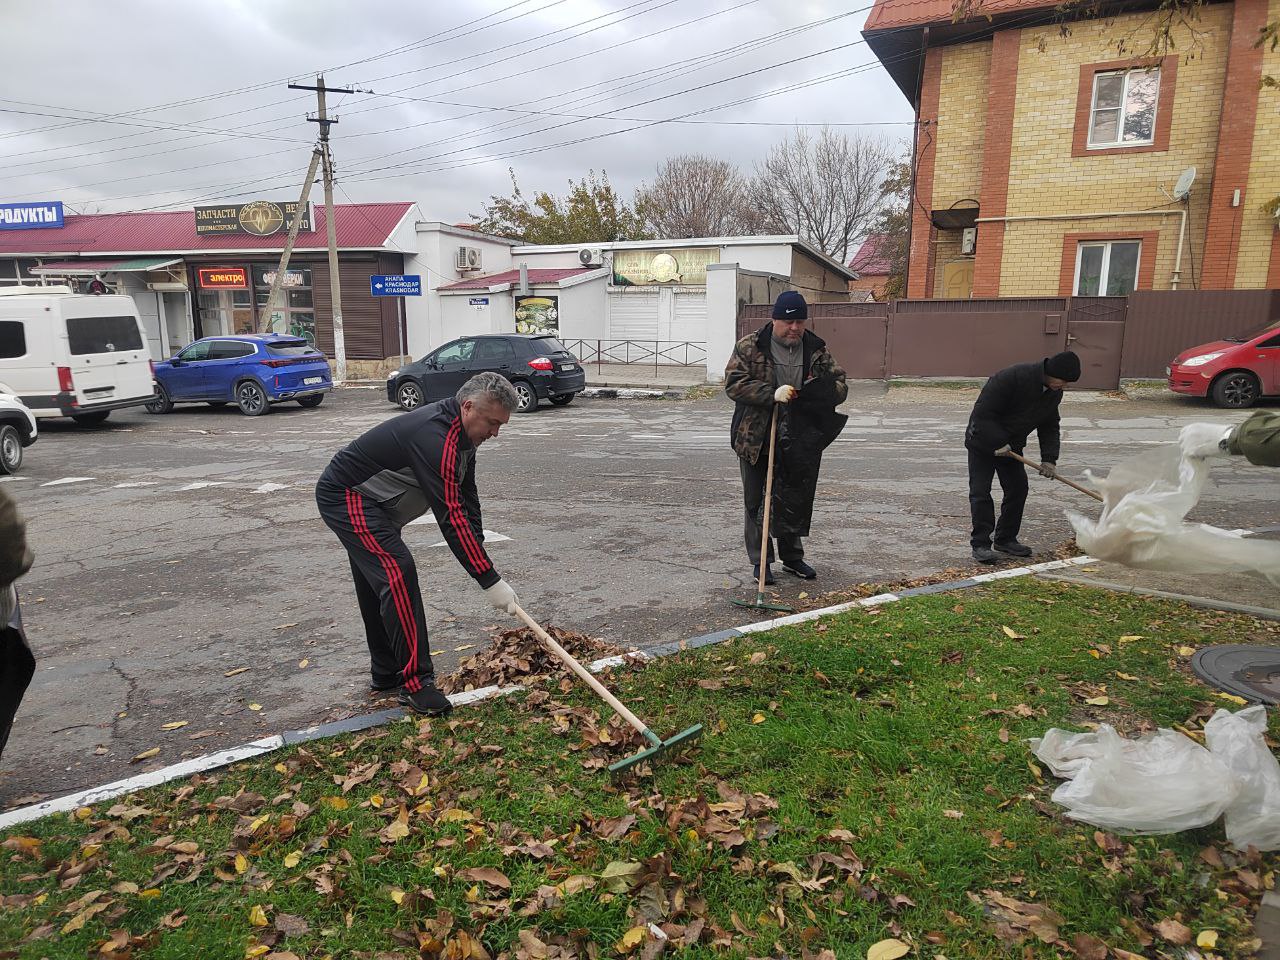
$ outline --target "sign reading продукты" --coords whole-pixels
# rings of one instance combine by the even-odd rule
[[[64,226],[64,214],[62,202],[44,202],[0,204],[0,230],[34,229],[45,228],[60,228]]]
[[[421,296],[421,275],[372,275],[370,279],[371,296]]]

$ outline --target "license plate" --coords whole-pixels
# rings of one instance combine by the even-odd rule
[[[575,368],[573,364],[566,363],[561,365],[562,371],[571,371]]]
[[[314,377],[309,377],[304,379],[303,382],[304,385],[309,385],[318,384],[323,382],[323,378],[318,376]]]

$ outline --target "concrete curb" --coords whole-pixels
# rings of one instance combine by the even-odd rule
[[[601,385],[585,387],[580,393],[582,397],[592,399],[675,399],[684,396],[684,390],[673,389],[641,388]]]
[[[128,778],[0,814],[0,830],[57,813],[68,812],[160,784],[270,753],[288,746],[371,728],[404,718],[404,710],[393,708],[265,737],[240,746],[194,758]],[[855,609],[875,607],[903,599],[968,588],[1004,579],[1016,578],[1094,562],[1093,557],[1080,557],[1000,570],[963,579],[878,595],[854,601],[748,624],[621,655],[604,658],[587,665],[593,673],[636,659],[645,661],[717,644],[746,635],[815,620]],[[521,684],[504,687],[490,686],[449,696],[455,708],[526,690]]]

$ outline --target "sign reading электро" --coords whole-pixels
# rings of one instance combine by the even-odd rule
[[[36,202],[0,204],[0,230],[36,229],[43,228],[60,228],[64,226],[64,218],[63,203],[56,201],[51,202]]]

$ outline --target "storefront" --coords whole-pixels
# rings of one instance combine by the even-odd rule
[[[71,284],[79,293],[100,290],[129,294],[137,302],[154,356],[159,360],[199,337],[273,331],[302,336],[333,357],[332,301],[324,206],[305,211],[287,272],[282,280],[280,309],[266,309],[293,205],[256,200],[252,203],[167,213],[124,213],[81,216],[68,214],[58,222],[0,231],[0,282]],[[415,223],[422,218],[415,204],[399,203],[336,205],[335,210],[345,349],[354,376],[377,370],[404,354],[404,313],[400,298],[372,296],[370,277],[404,273],[406,255],[416,254]]]

